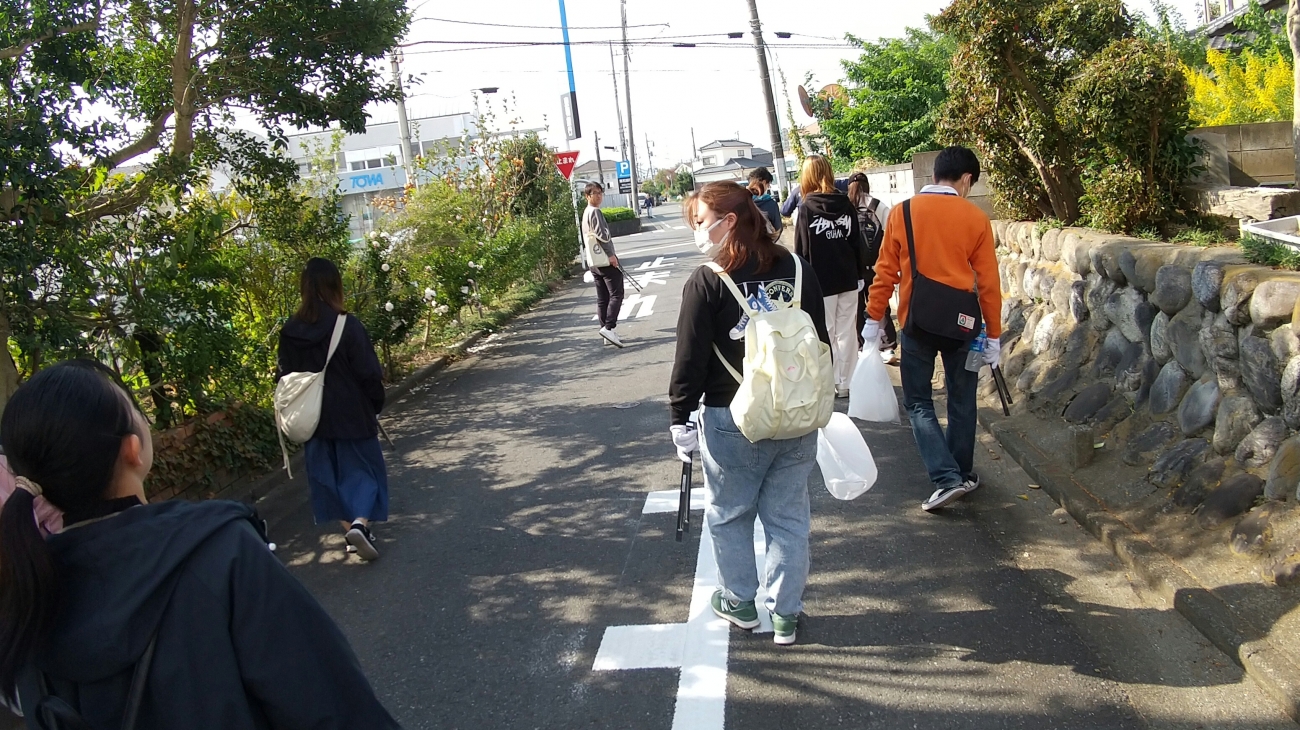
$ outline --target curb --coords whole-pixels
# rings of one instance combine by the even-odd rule
[[[1015,432],[999,423],[1000,417],[986,407],[979,407],[978,418],[984,429],[993,435],[1018,465],[1076,520],[1115,554],[1117,558],[1149,587],[1161,595],[1208,640],[1235,661],[1279,706],[1292,720],[1300,722],[1300,666],[1264,638],[1252,639],[1247,637],[1264,633],[1250,630],[1250,625],[1230,606],[1106,507],[1103,503],[1076,482],[1068,471]]]

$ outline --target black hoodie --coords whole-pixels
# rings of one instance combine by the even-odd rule
[[[373,438],[378,435],[377,416],[384,406],[383,371],[364,326],[355,316],[349,314],[340,344],[326,372],[321,415],[314,437],[329,439],[354,440]],[[277,380],[289,372],[319,372],[325,363],[329,344],[338,314],[322,302],[318,320],[312,324],[292,317],[282,328],[279,344]]]
[[[815,271],[824,297],[855,291],[859,280],[866,280],[865,244],[857,217],[857,209],[845,194],[837,192],[806,195],[800,205],[795,233],[795,252],[809,262]]]
[[[137,729],[219,730],[399,728],[376,698],[345,637],[313,597],[279,562],[253,526],[254,512],[245,505],[227,501],[188,502],[178,500],[130,508],[116,515],[70,528],[47,539],[60,569],[61,608],[47,642],[32,664],[47,675],[52,693],[70,703],[94,729],[120,727],[133,669],[156,631],[156,646]],[[30,668],[19,676],[20,703],[27,709],[36,704],[35,674]]]

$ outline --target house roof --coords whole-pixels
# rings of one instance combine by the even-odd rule
[[[584,173],[588,172],[595,173],[597,169],[597,164],[595,160],[589,160],[573,168],[576,173]],[[607,171],[616,171],[618,160],[613,160],[601,159],[600,169]]]
[[[716,140],[705,145],[700,148],[701,151],[705,150],[716,149],[727,147],[753,147],[750,143],[735,139],[727,139],[725,140]]]
[[[1248,6],[1244,6],[1235,9],[1207,24],[1202,31],[1211,40],[1210,47],[1215,47],[1214,41],[1238,30],[1235,23],[1237,19],[1248,11]],[[1260,5],[1263,10],[1267,11],[1285,8],[1288,0],[1261,0]]]
[[[753,169],[767,166],[748,158],[734,158],[725,164],[711,167],[703,168],[693,173],[697,176]]]

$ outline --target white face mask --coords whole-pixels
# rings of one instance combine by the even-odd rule
[[[707,253],[712,247],[716,245],[710,238],[710,234],[712,230],[720,225],[726,219],[720,219],[707,228],[699,228],[694,231],[694,238],[695,244],[701,253]]]

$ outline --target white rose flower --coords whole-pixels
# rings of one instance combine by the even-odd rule
[[[381,266],[381,270],[385,272],[386,272],[390,271],[391,267],[388,263],[383,263]]]
[[[386,303],[384,307],[387,312],[392,312],[394,309],[394,304],[390,301]]]
[[[424,291],[424,296],[429,299],[433,299],[436,293],[434,289],[430,288],[426,288]]]
[[[461,286],[460,290],[462,294],[468,294],[469,292],[469,287],[467,286]]]

